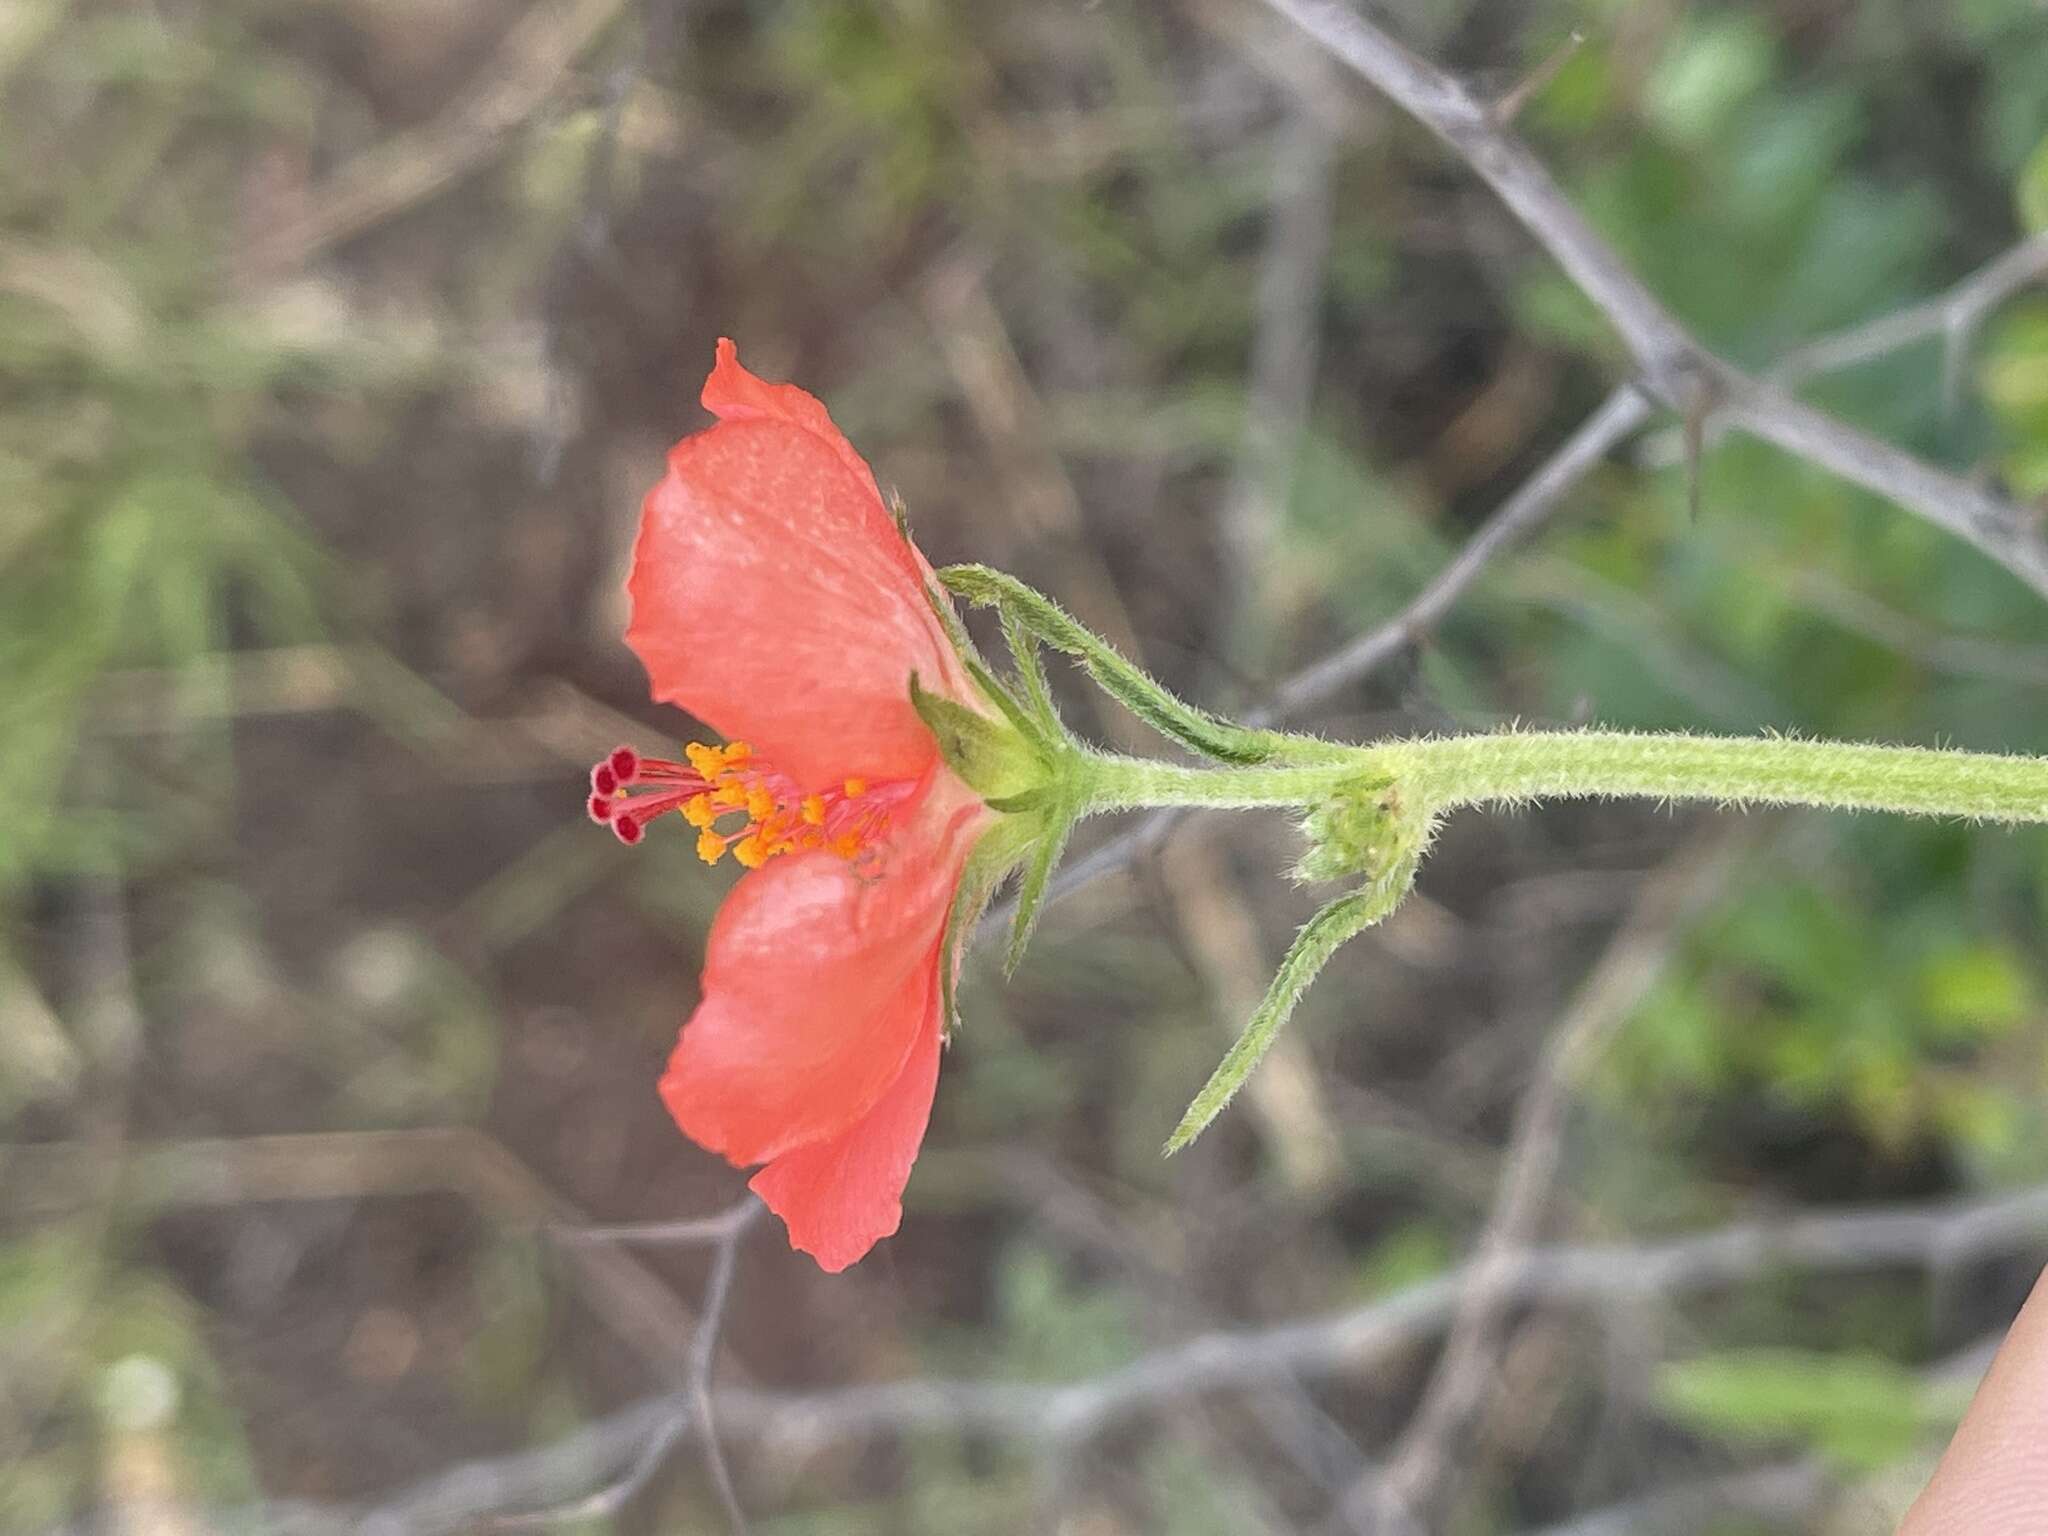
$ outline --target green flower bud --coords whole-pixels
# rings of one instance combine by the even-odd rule
[[[1418,853],[1429,838],[1430,820],[1390,777],[1372,776],[1346,782],[1307,810],[1301,825],[1309,846],[1295,868],[1296,877],[1304,881],[1323,881],[1357,877],[1376,879],[1405,859]]]

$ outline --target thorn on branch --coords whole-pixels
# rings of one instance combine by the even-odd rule
[[[1563,69],[1578,53],[1586,41],[1586,33],[1575,28],[1564,43],[1554,50],[1519,82],[1496,100],[1487,114],[1496,127],[1506,127],[1514,121],[1531,99],[1553,82]]]
[[[1722,389],[1707,371],[1696,366],[1686,368],[1678,378],[1677,393],[1683,416],[1683,448],[1687,490],[1688,519],[1691,524],[1698,524],[1702,507],[1703,458],[1709,420],[1717,406],[1722,403]]]
[[[1960,413],[1963,390],[1963,376],[1974,340],[1978,316],[1960,308],[1948,316],[1942,332],[1941,403],[1941,419],[1944,427],[1952,429]]]

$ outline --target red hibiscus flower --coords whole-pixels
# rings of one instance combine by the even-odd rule
[[[626,639],[645,664],[656,699],[679,705],[729,738],[726,747],[689,746],[682,763],[646,760],[624,747],[592,769],[591,815],[634,844],[652,819],[674,810],[695,829],[699,855],[714,863],[728,850],[747,868],[710,931],[700,1004],[684,1025],[659,1090],[682,1132],[740,1167],[765,1163],[749,1185],[786,1223],[792,1245],[837,1273],[899,1227],[902,1192],[928,1124],[945,1024],[941,967],[946,927],[968,855],[994,815],[947,765],[910,696],[910,682],[979,713],[979,696],[932,604],[932,571],[886,509],[871,471],[808,392],[752,376],[723,339],[701,401],[719,422],[673,447],[665,476],[646,498],[629,584],[632,612]]]

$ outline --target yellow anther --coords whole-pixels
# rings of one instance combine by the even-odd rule
[[[746,786],[730,782],[719,784],[711,791],[711,804],[722,809],[736,809],[744,807],[748,801],[748,792]]]
[[[864,778],[850,777],[844,781],[843,792],[848,799],[858,798],[866,793],[867,785]]]
[[[751,745],[744,741],[732,741],[724,749],[725,760],[729,766],[746,762],[752,755]]]
[[[707,827],[700,831],[697,846],[697,854],[702,861],[708,864],[715,865],[725,852],[729,840]]]
[[[754,785],[747,793],[745,802],[748,813],[754,821],[765,822],[774,814],[776,806],[775,798],[764,786]]]
[[[825,818],[825,805],[822,797],[818,795],[810,795],[802,803],[802,817],[805,823],[813,827],[823,826]]]
[[[684,753],[692,768],[705,780],[714,779],[726,766],[725,754],[716,748],[693,742],[685,746]]]
[[[692,825],[701,829],[709,828],[716,819],[717,811],[713,808],[709,795],[700,793],[687,799],[681,807],[684,819]]]
[[[857,834],[847,833],[833,840],[831,844],[833,851],[843,858],[850,859],[856,856],[861,850],[861,840]]]
[[[736,861],[750,869],[760,868],[772,855],[773,851],[758,831],[742,837],[732,849]]]

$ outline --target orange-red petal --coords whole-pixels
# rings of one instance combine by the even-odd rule
[[[826,1273],[837,1273],[863,1257],[876,1242],[895,1233],[901,1221],[901,1197],[926,1131],[934,1098],[942,1038],[936,948],[923,971],[926,999],[916,1040],[896,1080],[861,1119],[834,1137],[805,1145],[775,1158],[749,1185],[786,1224],[792,1248],[811,1254]]]
[[[866,871],[822,849],[779,858],[742,878],[714,919],[704,968],[701,1003],[684,1027],[659,1089],[684,1134],[739,1166],[767,1161],[805,1144],[836,1136],[864,1116],[898,1077],[915,1044],[929,1005],[928,976],[967,853],[988,811],[949,772],[939,768],[880,852],[878,868]]]
[[[899,1075],[913,1045],[927,988],[920,969],[942,923],[949,894],[929,881],[864,881],[847,863],[825,850],[776,859],[742,879],[714,921],[703,981],[703,1000],[684,1026],[659,1089],[683,1133],[737,1165],[751,1165],[841,1132],[865,1114]]]
[[[908,677],[916,671],[926,687],[968,700],[972,695],[943,627],[930,608],[924,585],[930,568],[897,529],[877,492],[872,474],[817,400],[794,386],[764,382],[741,368],[730,342],[723,342],[703,400],[722,420],[671,449],[667,474],[647,497],[629,585],[633,611],[626,639],[646,665],[656,698],[679,705],[730,737],[744,739],[809,790],[854,772],[877,778],[915,778],[931,764],[936,744],[908,701]]]
[[[729,338],[720,338],[716,345],[714,366],[699,396],[703,407],[722,422],[776,421],[809,433],[831,448],[866,494],[863,507],[872,509],[873,517],[863,516],[865,536],[877,538],[887,535],[897,547],[903,543],[886,511],[871,467],[837,428],[824,404],[799,386],[762,380],[738,361],[736,344]]]

